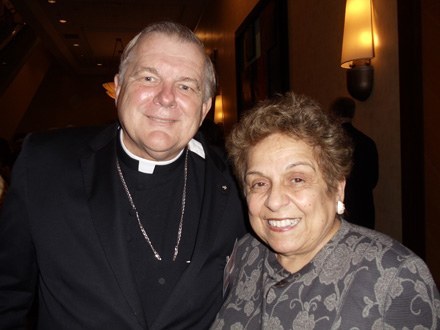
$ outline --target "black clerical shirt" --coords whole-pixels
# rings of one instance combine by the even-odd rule
[[[156,166],[152,174],[143,173],[138,171],[138,162],[127,155],[119,144],[118,153],[122,171],[143,225],[155,249],[161,257],[161,261],[156,259],[150,247],[141,232],[135,215],[124,192],[121,200],[122,218],[126,223],[127,242],[131,265],[148,325],[152,324],[170,295],[174,286],[191,261],[196,239],[203,193],[203,188],[204,159],[190,151],[188,155],[188,174],[185,211],[183,221],[183,227],[178,255],[176,261],[172,260],[177,240],[179,223],[181,214],[184,174],[185,152],[173,163],[161,166]]]

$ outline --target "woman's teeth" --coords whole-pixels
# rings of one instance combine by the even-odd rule
[[[296,218],[295,219],[277,220],[270,220],[268,221],[269,225],[275,227],[280,228],[294,226],[298,224],[300,220],[301,219]]]

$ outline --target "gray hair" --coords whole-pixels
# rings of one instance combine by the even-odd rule
[[[204,67],[204,82],[203,101],[205,102],[214,96],[216,91],[216,76],[213,64],[210,58],[206,53],[204,45],[200,39],[187,27],[177,23],[169,21],[164,21],[151,24],[147,26],[130,41],[125,48],[121,56],[119,68],[119,75],[121,80],[123,80],[125,72],[130,55],[137,44],[144,38],[154,33],[160,33],[169,36],[176,36],[183,42],[187,42],[196,45],[204,56],[205,60]]]

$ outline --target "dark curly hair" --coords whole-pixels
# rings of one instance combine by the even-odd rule
[[[234,168],[235,173],[243,189],[244,186],[245,175],[247,168],[247,160],[249,149],[270,135],[276,133],[280,133],[303,141],[313,148],[316,158],[324,177],[329,192],[335,191],[338,183],[349,175],[351,168],[352,147],[351,142],[337,122],[333,120],[331,115],[323,111],[317,102],[305,96],[290,92],[261,102],[256,107],[245,112],[227,139],[226,147]]]

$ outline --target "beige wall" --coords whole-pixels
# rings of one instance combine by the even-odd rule
[[[355,124],[376,141],[380,159],[380,176],[379,183],[375,191],[375,199],[377,211],[377,228],[401,241],[401,211],[399,93],[397,22],[396,0],[375,0],[375,13],[376,31],[380,42],[376,50],[376,58],[372,61],[375,68],[375,85],[371,97],[363,102],[358,102],[358,113]],[[315,98],[326,108],[335,97],[347,94],[345,84],[345,72],[340,66],[340,52],[342,45],[342,39],[345,4],[345,0],[329,1],[307,0],[289,0],[290,81],[292,89],[296,92],[306,94]],[[236,110],[234,32],[258,1],[235,1],[231,0],[212,2],[199,26],[199,30],[209,48],[218,48],[218,70],[220,74],[220,83],[223,93],[224,109],[226,113],[226,130],[236,121]],[[215,31],[223,31],[220,35]]]
[[[116,120],[116,111],[113,99],[108,96],[102,86],[103,82],[108,81],[108,77],[96,75],[92,76],[87,76],[75,75],[59,66],[52,64],[46,74],[38,92],[33,98],[25,115],[17,128],[17,133],[21,135],[28,132],[60,128],[68,126],[85,126],[102,125]]]

